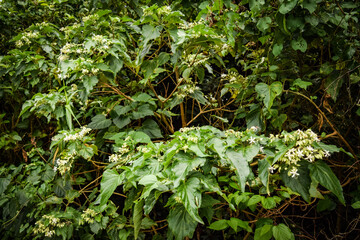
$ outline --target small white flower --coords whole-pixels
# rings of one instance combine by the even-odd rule
[[[324,156],[326,157],[330,157],[330,152],[326,150],[324,152]]]
[[[268,168],[271,174],[273,174],[276,169],[277,168],[275,168],[272,166]]]
[[[251,136],[249,140],[248,138],[249,143],[252,144],[256,142],[256,138],[255,138]]]
[[[259,149],[262,154],[264,151],[264,147],[262,146],[260,146],[260,149]]]
[[[296,178],[294,177],[299,176],[299,173],[296,171],[299,171],[295,168],[294,168],[289,172],[291,176],[291,177]]]

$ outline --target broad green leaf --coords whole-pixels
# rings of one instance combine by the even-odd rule
[[[302,3],[303,8],[307,9],[310,13],[311,14],[316,10],[317,6],[317,5],[316,1],[312,0],[304,0]]]
[[[272,52],[273,53],[275,57],[279,55],[281,52],[283,48],[283,44],[281,43],[277,43],[273,45]]]
[[[254,195],[249,199],[248,204],[248,206],[254,205],[260,202],[262,197],[263,196],[258,195]]]
[[[294,178],[288,175],[288,171],[281,171],[280,175],[282,179],[286,186],[290,188],[294,191],[299,193],[303,198],[305,201],[310,202],[310,195],[309,191],[311,183],[311,179],[309,175],[308,165],[310,165],[305,162],[302,162],[300,166],[297,167],[298,169],[299,176],[295,177]]]
[[[131,122],[131,120],[130,116],[118,116],[120,117],[115,117],[117,118],[113,119],[113,123],[120,129],[121,129],[126,126]]]
[[[296,5],[298,1],[299,0],[284,0],[280,6],[279,11],[282,14],[286,14],[290,12]]]
[[[144,38],[144,44],[142,45],[146,45],[149,40],[155,39],[159,37],[160,35],[160,31],[155,27],[151,25],[144,25],[142,29],[142,34]]]
[[[269,194],[268,189],[269,171],[270,166],[271,166],[267,160],[265,159],[261,159],[263,160],[259,160],[258,163],[259,168],[258,169],[259,173],[258,175],[260,179],[263,184],[267,189],[267,191]]]
[[[259,12],[262,8],[265,3],[265,0],[249,0],[249,4],[251,11],[255,12]]]
[[[0,178],[0,195],[2,195],[5,191],[7,187],[10,183],[10,180],[7,178]]]
[[[355,209],[359,209],[360,207],[360,201],[355,201],[357,202],[354,202],[351,206]]]
[[[276,207],[276,203],[273,197],[262,197],[261,199],[261,203],[264,208],[267,209],[272,209]]]
[[[343,204],[345,205],[345,200],[343,194],[343,190],[339,181],[335,174],[333,173],[331,169],[327,164],[322,161],[317,161],[314,163],[309,165],[310,173],[311,178],[317,181],[323,186],[329,190],[338,197],[339,201]]]
[[[317,142],[313,143],[314,147],[323,149],[323,150],[331,152],[339,152],[341,149],[334,145],[328,145],[324,143],[320,142]]]
[[[202,224],[204,224],[198,213],[198,209],[201,205],[201,197],[202,199],[201,193],[199,190],[200,186],[200,182],[198,178],[192,177],[189,179],[184,181],[177,189],[177,195],[181,198],[185,208],[191,217],[198,222]]]
[[[107,169],[103,174],[100,186],[101,186],[100,193],[100,194],[97,199],[96,202],[100,202],[100,207],[104,206],[115,190],[121,183],[123,179],[124,175],[120,175],[115,169]]]
[[[211,225],[207,228],[209,228],[213,230],[217,230],[217,231],[226,229],[229,225],[228,224],[228,220],[222,219],[217,221],[216,221],[210,224]]]
[[[254,240],[269,240],[271,239],[273,235],[272,231],[273,225],[265,224],[260,227],[257,227],[255,231]]]
[[[144,104],[142,105],[135,110],[134,111],[132,114],[132,118],[134,119],[138,119],[143,118],[147,116],[153,116],[154,114],[153,110],[151,109],[151,105],[149,104]]]
[[[136,131],[136,132],[133,131],[130,133],[129,134],[135,142],[136,143],[150,143],[151,141],[150,137],[145,133],[140,131]]]
[[[337,206],[337,205],[332,199],[325,195],[324,199],[319,200],[318,205],[317,203],[316,209],[318,212],[329,211],[333,211]]]
[[[307,49],[307,44],[306,40],[302,37],[297,38],[299,39],[293,40],[291,42],[291,46],[296,52],[296,50],[300,50],[301,52],[305,53]]]
[[[237,228],[240,227],[240,228],[245,230],[249,232],[253,232],[252,231],[251,227],[250,227],[248,222],[244,221],[240,220],[242,219],[234,218],[232,216],[232,219],[231,217],[229,221],[228,219],[228,225],[232,228],[233,228],[235,232],[237,232]]]
[[[132,110],[131,106],[129,105],[121,106],[123,105],[118,105],[114,107],[114,110],[118,116],[119,116],[123,115],[127,113],[131,110]]]
[[[144,200],[142,199],[134,204],[133,214],[134,232],[134,240],[136,240],[138,237],[140,230],[143,217],[143,212]]]
[[[282,224],[276,225],[278,226],[273,226],[272,230],[275,240],[291,240],[295,239],[294,235],[291,231],[286,225],[281,223]]]
[[[243,192],[245,191],[245,185],[248,175],[249,177],[250,171],[250,170],[247,159],[245,159],[242,153],[234,151],[235,150],[228,149],[226,152],[226,156],[227,158],[235,169],[236,174],[238,178],[238,184],[240,185],[242,193]]]
[[[163,137],[161,133],[161,131],[158,125],[155,121],[151,119],[146,119],[148,120],[145,120],[142,126],[139,130],[145,133],[151,138],[161,138]]]
[[[96,129],[103,129],[109,127],[112,123],[113,122],[109,119],[106,119],[106,117],[104,115],[100,114],[92,118],[90,124],[88,126],[89,128]]]
[[[176,205],[175,208],[171,209],[168,217],[167,218],[168,223],[169,227],[170,230],[175,237],[176,240],[182,240],[186,237],[188,237],[192,239],[195,229],[198,224],[189,214],[184,208],[182,205]]]
[[[281,130],[284,123],[287,119],[287,115],[285,114],[281,114],[277,116],[272,119],[271,122],[272,125],[280,130]]]
[[[264,104],[266,107],[266,108],[270,109],[273,104],[274,99],[281,94],[282,90],[282,84],[279,82],[275,82],[270,85],[270,86],[265,83],[260,83],[255,86],[255,89],[256,91],[263,100]]]
[[[297,79],[293,82],[294,87],[295,86],[299,86],[299,87],[304,89],[306,90],[308,86],[312,85],[312,84],[311,82],[303,81],[299,78]]]
[[[269,24],[270,25],[272,21],[270,17],[262,17],[264,18],[260,18],[258,21],[257,25],[256,25],[259,30],[263,32],[264,32],[269,28]]]

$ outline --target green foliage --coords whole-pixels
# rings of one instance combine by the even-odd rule
[[[220,238],[277,239],[295,239],[295,234],[310,236],[312,222],[302,219],[301,215],[322,217],[338,223],[337,230],[342,229],[333,211],[339,202],[350,216],[359,206],[360,196],[358,186],[359,98],[359,3],[352,1],[300,1],[294,0],[262,1],[146,1],[80,0],[32,1],[2,0],[0,4],[0,119],[0,146],[2,161],[0,168],[0,231],[4,239],[148,239]],[[325,229],[329,227],[321,223],[324,218],[315,223]],[[350,230],[343,234],[352,239]]]

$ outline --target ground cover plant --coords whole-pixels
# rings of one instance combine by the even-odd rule
[[[259,239],[358,239],[360,198],[359,177],[359,118],[360,114],[359,1],[286,0],[266,1],[242,0],[187,1],[135,0],[124,1],[102,0],[80,1],[76,0],[34,1],[2,0],[0,4],[0,139],[0,229],[3,239]]]

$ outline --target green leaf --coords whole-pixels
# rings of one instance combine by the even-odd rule
[[[1,195],[3,194],[10,183],[10,180],[7,178],[0,178],[0,195]]]
[[[351,206],[355,209],[359,209],[360,207],[360,201],[355,201],[357,202],[354,202]]]
[[[258,169],[259,173],[258,175],[260,179],[264,186],[268,189],[269,171],[269,167],[271,166],[267,160],[265,159],[261,160],[261,158],[258,162],[259,167]]]
[[[136,143],[150,143],[151,141],[150,137],[145,133],[140,131],[136,131],[136,132],[133,131],[130,133],[129,134],[135,142]]]
[[[270,109],[273,104],[274,99],[282,93],[282,84],[279,82],[275,82],[270,85],[270,86],[265,83],[260,83],[255,86],[255,89],[256,91],[263,100],[264,104],[266,107],[266,108]]]
[[[183,183],[177,188],[177,195],[181,198],[185,208],[191,217],[195,220],[202,224],[204,224],[198,213],[198,209],[201,205],[201,192],[199,191],[200,185],[200,181],[198,178],[192,177],[191,178],[187,180]]]
[[[136,240],[138,237],[140,231],[142,219],[143,219],[143,212],[144,200],[142,199],[134,204],[133,216],[134,230],[134,240]]]
[[[146,119],[148,120],[145,120],[142,126],[139,130],[145,133],[151,138],[161,138],[163,137],[161,133],[161,131],[158,125],[155,121],[151,119]]]
[[[258,195],[253,195],[249,200],[247,204],[249,206],[254,205],[260,202],[262,198],[262,196]]]
[[[132,113],[132,118],[134,119],[138,119],[143,118],[147,116],[153,116],[154,114],[153,110],[151,109],[151,105],[147,104],[145,104],[141,105],[141,106],[137,108],[137,110]]]
[[[273,197],[262,197],[261,199],[261,203],[264,208],[267,209],[272,209],[276,207],[276,203]]]
[[[279,12],[282,14],[286,14],[290,12],[296,5],[297,4],[297,0],[284,0],[282,4],[280,5]]]
[[[100,186],[101,186],[100,193],[100,194],[95,202],[99,202],[100,203],[100,207],[104,206],[115,190],[121,183],[122,182],[124,177],[118,173],[115,169],[107,169],[103,174]]]
[[[211,230],[215,230],[217,231],[226,229],[229,225],[228,224],[228,220],[222,219],[217,221],[216,221],[210,224],[211,225],[207,228],[213,229]]]
[[[130,116],[121,116],[119,117],[115,117],[117,118],[113,119],[113,123],[120,129],[121,129],[127,125],[131,122],[131,120]]]
[[[302,37],[300,37],[296,40],[292,40],[291,43],[292,48],[296,51],[296,50],[300,50],[301,52],[305,53],[307,49],[307,44],[306,40]]]
[[[265,0],[249,0],[249,4],[251,11],[255,12],[259,12],[262,8],[265,3]]]
[[[144,40],[144,44],[142,45],[146,45],[149,40],[155,39],[159,37],[160,35],[160,34],[159,30],[155,27],[151,25],[144,25],[142,29],[142,33]]]
[[[283,44],[281,43],[277,43],[273,45],[273,47],[272,52],[275,57],[279,55],[281,52],[283,48]]]
[[[289,176],[287,171],[281,171],[280,175],[282,179],[286,186],[290,188],[294,191],[299,193],[303,198],[305,201],[310,202],[310,195],[309,191],[311,183],[311,179],[309,175],[308,165],[310,165],[305,162],[302,162],[298,169],[299,176],[294,178],[290,176]]]
[[[235,151],[231,149],[228,149],[226,152],[227,159],[231,161],[230,162],[235,169],[236,174],[238,178],[238,184],[240,185],[242,193],[243,192],[245,192],[245,185],[248,175],[249,177],[250,171],[250,170],[247,159],[245,158],[243,154]]]
[[[303,8],[307,9],[311,15],[316,9],[317,7],[317,5],[316,1],[312,0],[304,0],[302,3]]]
[[[88,126],[89,128],[96,129],[103,129],[109,127],[112,123],[113,122],[109,119],[106,119],[106,117],[104,115],[100,114],[98,115],[97,115],[90,120],[92,120]]]
[[[281,223],[282,224],[276,225],[278,226],[273,226],[272,230],[275,240],[291,240],[295,239],[294,235],[291,231],[286,225]]]
[[[252,231],[251,227],[250,227],[248,222],[244,221],[240,220],[242,219],[234,218],[232,216],[232,219],[231,217],[229,221],[228,219],[228,225],[232,228],[233,228],[236,233],[237,231],[237,227],[239,227],[249,232],[253,232]]]
[[[123,115],[127,113],[131,110],[132,110],[131,106],[129,105],[121,106],[123,105],[118,105],[114,107],[114,110],[118,116],[119,116]]]
[[[270,25],[272,21],[270,17],[262,17],[264,18],[260,18],[258,21],[257,25],[256,25],[259,30],[263,32],[264,32],[269,28],[269,24]]]
[[[299,78],[297,79],[293,82],[294,87],[295,86],[299,86],[301,88],[306,90],[308,86],[312,85],[312,84],[311,82],[303,81]]]
[[[184,208],[182,205],[176,205],[176,207],[170,210],[169,216],[167,218],[168,223],[169,227],[170,230],[175,237],[176,240],[182,240],[186,237],[188,237],[192,239],[194,232],[198,223],[194,220]]]
[[[338,179],[327,164],[322,161],[317,161],[314,163],[309,165],[310,173],[311,178],[317,181],[323,186],[329,190],[337,196],[340,202],[344,205],[345,205],[345,200],[343,194],[343,190],[340,183]]]
[[[272,231],[273,225],[265,224],[259,227],[257,226],[256,230],[255,231],[254,240],[269,240],[271,239],[273,235]]]

